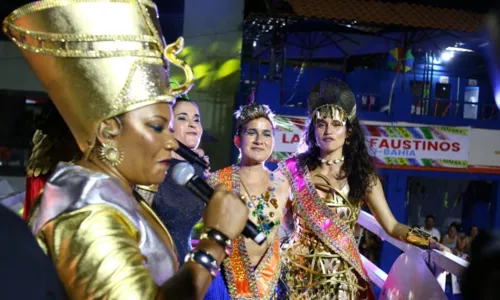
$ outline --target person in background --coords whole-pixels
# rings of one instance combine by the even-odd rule
[[[152,208],[172,235],[177,251],[180,257],[184,257],[192,248],[191,241],[191,235],[193,228],[201,219],[205,205],[201,200],[185,187],[177,184],[173,179],[171,172],[167,172],[165,179],[160,185],[152,203]],[[203,132],[203,128],[201,122],[201,117],[199,109],[195,102],[190,100],[186,94],[178,98],[173,107],[174,116],[172,130],[173,137],[191,149],[196,152],[208,162],[208,157],[204,154],[203,150],[198,148]],[[172,169],[179,163],[185,160],[174,152],[170,165]],[[207,170],[203,170],[199,165],[193,164],[196,174],[203,178]]]
[[[175,131],[175,127],[180,126],[179,122],[175,122],[178,119],[174,119],[174,123],[173,127],[174,133],[174,137],[185,145],[189,147],[199,155],[206,161],[209,162],[208,158],[205,154],[203,150],[198,148],[201,137],[203,130],[200,123],[201,132],[197,136],[197,140],[196,142],[183,138],[185,137],[178,129],[176,134]],[[136,185],[135,189],[143,198],[151,206],[158,191],[159,185],[154,185],[150,186]],[[182,102],[188,102],[195,106],[197,111],[198,111],[197,105],[194,101],[190,101],[188,95],[187,94],[183,95],[179,95],[176,99],[176,103],[174,106],[174,115],[175,113],[175,109],[184,106],[183,104],[176,104]],[[176,163],[180,162],[185,160],[181,156],[176,153],[172,153]],[[171,175],[167,174],[165,182],[167,183],[174,184],[174,187],[177,188],[172,180]],[[171,79],[170,84],[172,88],[176,88],[180,86],[178,82]],[[200,166],[194,165],[195,169],[198,170]],[[208,170],[205,170],[205,177],[207,173],[208,175]],[[195,144],[194,148],[188,145]],[[191,130],[188,134],[192,134]]]
[[[357,243],[360,248],[361,246],[361,241],[364,235],[364,228],[358,223],[356,223],[354,229],[354,235],[356,242]]]
[[[471,253],[471,246],[474,240],[479,233],[479,227],[475,225],[473,225],[470,230],[469,235],[464,237],[462,241],[463,252],[466,256],[467,260]]]
[[[497,231],[481,231],[477,236],[471,245],[470,261],[470,265],[462,274],[460,282],[460,287],[462,299],[467,300],[494,300],[498,299],[498,286],[500,286],[500,233]]]
[[[420,229],[426,233],[432,236],[436,241],[440,241],[441,239],[441,235],[438,229],[435,228],[435,217],[432,215],[428,215],[427,217],[426,215],[424,226],[423,225]]]
[[[360,253],[366,257],[369,260],[378,266],[382,243],[381,239],[375,234],[369,231],[365,231],[364,235],[360,241],[360,245],[359,249]]]
[[[441,240],[441,243],[447,247],[451,250],[453,254],[458,255],[460,254],[463,248],[462,247],[462,242],[459,236],[458,235],[457,226],[454,222],[449,226],[447,234],[444,235]]]
[[[18,47],[34,73],[40,81],[69,127],[82,154],[82,158],[73,164],[60,163],[53,171],[31,213],[30,226],[41,248],[51,259],[68,296],[73,299],[202,299],[213,278],[217,276],[221,263],[231,248],[231,240],[240,234],[247,220],[248,210],[242,201],[221,187],[217,187],[204,213],[204,221],[209,232],[194,250],[185,257],[185,263],[179,268],[172,240],[156,215],[133,189],[136,184],[146,185],[159,184],[163,181],[174,151],[179,147],[171,133],[172,107],[176,96],[187,92],[192,86],[194,80],[191,68],[175,56],[183,47],[183,39],[179,38],[174,44],[166,45],[161,34],[156,5],[150,1],[98,1],[90,0],[68,1],[53,1],[47,0],[30,3],[14,11],[4,21],[3,30]],[[186,83],[177,89],[169,86],[169,61],[182,68],[186,76]]]
[[[70,162],[78,160],[81,156],[81,152],[77,144],[68,127],[52,102],[50,101],[43,105],[42,113],[35,121],[36,130],[32,139],[33,147],[26,171],[26,183],[25,198],[23,212],[23,219],[28,220],[30,212],[45,183],[56,166],[60,162]]]
[[[63,287],[59,281],[56,271],[52,262],[41,250],[26,223],[15,214],[0,204],[0,246],[0,286],[1,300],[35,299],[40,300],[55,300],[66,299]]]

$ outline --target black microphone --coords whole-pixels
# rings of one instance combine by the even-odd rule
[[[191,149],[180,142],[178,140],[179,147],[175,152],[186,160],[192,164],[197,164],[203,168],[201,169],[207,169],[209,168],[209,164],[195,152],[191,150]]]
[[[205,180],[196,175],[193,166],[186,162],[183,162],[178,164],[173,168],[172,175],[173,180],[178,184],[184,186],[203,201],[206,203],[208,203],[213,194],[213,190],[208,184]],[[259,245],[262,245],[267,239],[266,235],[262,232],[260,232],[255,224],[249,220],[248,220],[242,233],[245,237],[249,238]]]

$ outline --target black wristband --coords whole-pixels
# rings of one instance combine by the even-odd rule
[[[212,228],[208,228],[204,230],[200,236],[199,240],[212,240],[216,242],[223,248],[227,256],[231,256],[230,255],[232,251],[232,241],[224,234],[218,230]]]
[[[202,250],[196,249],[191,251],[186,255],[186,256],[184,260],[185,263],[190,262],[194,262],[201,265],[209,271],[213,278],[217,277],[218,276],[220,272],[220,268],[217,263],[217,262],[213,256],[207,252]]]

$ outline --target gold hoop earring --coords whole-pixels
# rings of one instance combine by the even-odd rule
[[[123,158],[123,154],[113,142],[107,142],[109,143],[105,143],[101,144],[99,151],[99,158],[105,163],[113,167],[117,166],[122,162]]]

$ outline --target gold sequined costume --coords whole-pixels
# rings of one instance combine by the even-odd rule
[[[173,102],[176,96],[187,92],[192,85],[193,78],[191,69],[174,56],[184,47],[182,37],[173,44],[166,46],[161,33],[155,4],[148,0],[46,0],[28,4],[12,12],[3,22],[3,30],[18,47],[47,92],[70,129],[85,159],[95,146],[97,127],[102,121],[150,104]],[[145,203],[128,194],[116,180],[103,173],[92,172],[79,166],[59,164],[49,179],[38,204],[34,209],[30,223],[39,243],[55,264],[59,277],[71,299],[154,299],[158,294],[159,286],[177,271],[177,259],[169,234]],[[187,83],[177,88],[169,88],[168,61],[184,68]]]
[[[292,287],[290,294],[290,299],[359,299],[359,292],[366,291],[367,287],[366,283],[359,280],[355,270],[349,263],[336,253],[331,251],[308,227],[306,222],[302,216],[294,213],[294,232],[290,238],[289,245],[282,253],[283,261],[288,268],[286,278],[287,286]],[[334,213],[338,215],[344,226],[351,230],[350,234],[354,239],[354,229],[360,210],[360,206],[351,204],[348,199],[349,187],[347,183],[340,191],[335,190],[327,178],[318,174],[312,177],[315,188],[329,194],[326,198],[322,199]],[[296,206],[293,211],[297,211]]]
[[[282,260],[285,270],[284,280],[287,286],[290,299],[324,299],[333,300],[374,299],[368,278],[364,270],[354,236],[354,227],[358,218],[361,203],[356,203],[349,200],[349,182],[345,182],[340,190],[336,189],[329,178],[319,173],[319,167],[312,171],[299,156],[290,158],[279,163],[279,169],[287,178],[291,185],[293,197],[292,207],[294,230],[282,247]],[[327,78],[314,88],[308,99],[308,113],[313,125],[323,119],[329,118],[343,126],[356,118],[356,105],[354,96],[348,85],[336,78]],[[320,160],[320,156],[314,159]]]
[[[289,242],[282,247],[283,253],[284,267],[288,268],[285,279],[291,299],[375,299],[368,276],[364,268],[354,235],[354,228],[364,199],[371,202],[373,195],[365,189],[357,201],[354,194],[349,198],[350,189],[360,182],[348,175],[349,170],[344,170],[342,165],[337,166],[338,175],[345,171],[346,176],[335,181],[333,176],[324,176],[321,172],[331,173],[333,165],[343,163],[346,154],[346,163],[351,164],[351,172],[355,172],[355,160],[363,158],[355,155],[368,155],[366,150],[353,151],[357,146],[350,143],[364,144],[364,139],[356,119],[356,104],[355,97],[348,85],[337,78],[325,78],[314,88],[308,99],[308,113],[311,122],[308,126],[305,142],[307,147],[306,151],[279,163],[279,169],[287,178],[292,188],[293,197],[292,210],[295,221],[295,227]],[[429,237],[396,221],[390,213],[375,216],[388,226],[389,217],[393,226],[390,235],[403,241],[427,249],[431,246]],[[342,148],[341,157],[333,160],[327,160],[320,155],[322,149],[317,138],[318,134],[344,140],[336,150]],[[375,171],[373,166],[368,166],[373,174]],[[314,126],[312,135],[309,126]],[[376,178],[376,185],[380,184]]]

